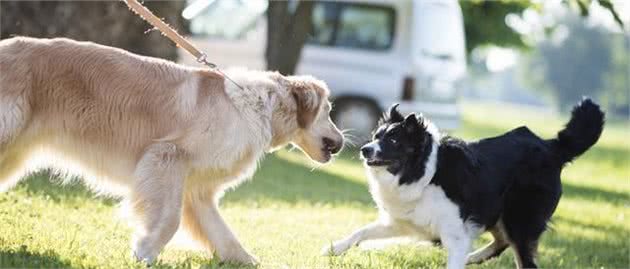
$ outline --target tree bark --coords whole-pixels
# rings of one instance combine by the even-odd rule
[[[276,1],[270,0],[267,12],[267,43],[265,55],[268,70],[276,70],[285,75],[293,74],[300,58],[302,48],[307,40],[312,24],[312,13],[314,1],[300,1],[294,12],[289,11],[289,1]]]
[[[177,60],[177,50],[175,45],[168,39],[160,35],[159,31],[151,31],[145,34],[152,26],[130,11],[122,1],[11,1],[2,0],[0,7],[0,38],[8,38],[16,35],[48,38],[53,37],[66,37],[78,40],[90,41],[102,44],[122,48],[140,54],[173,60]],[[176,28],[181,30],[185,29],[184,21],[180,15],[185,5],[186,1],[145,1],[145,5],[157,15]]]

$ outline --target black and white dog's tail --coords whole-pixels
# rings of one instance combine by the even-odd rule
[[[602,132],[604,123],[604,114],[598,105],[588,98],[584,98],[580,103],[573,108],[570,121],[566,124],[565,128],[559,132],[557,138],[551,141],[557,151],[560,158],[560,162],[564,163],[569,162],[578,156],[582,154],[597,142]]]

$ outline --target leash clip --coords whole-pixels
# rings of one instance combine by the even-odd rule
[[[208,66],[212,69],[216,69],[217,65],[213,63],[207,61],[207,55],[203,52],[201,52],[201,55],[197,58],[197,62],[204,64]]]
[[[207,56],[204,52],[200,52],[200,56],[197,58],[197,62],[201,63],[206,65],[217,72],[218,72],[242,90],[246,90],[244,88],[226,74],[219,69],[216,64],[212,63],[207,61]]]

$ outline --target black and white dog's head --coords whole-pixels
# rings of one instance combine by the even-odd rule
[[[372,169],[384,169],[389,173],[397,177],[399,185],[421,182],[427,185],[435,173],[440,136],[436,127],[421,115],[417,116],[413,113],[404,118],[397,109],[398,104],[391,106],[389,113],[380,121],[378,129],[374,133],[373,140],[361,148],[361,155],[365,162],[365,165]]]

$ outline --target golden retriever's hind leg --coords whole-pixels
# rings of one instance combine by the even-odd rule
[[[196,195],[191,193],[187,193],[184,202],[184,209],[182,222],[184,227],[194,239],[200,242],[206,247],[209,252],[216,254],[221,261],[234,262],[253,265],[258,264],[258,260],[244,249],[234,234],[227,225],[219,213],[218,207],[214,199],[213,193],[209,193],[204,195]]]
[[[135,185],[132,191],[131,204],[134,215],[138,224],[133,241],[133,253],[137,260],[152,264],[162,249],[178,229],[180,219],[183,187],[185,176],[184,168],[175,144],[161,143],[150,146],[138,164],[135,173]]]

